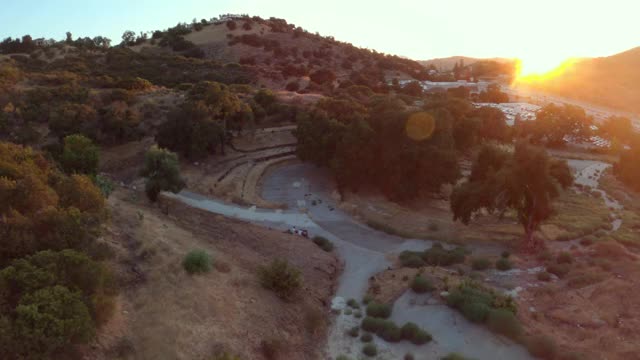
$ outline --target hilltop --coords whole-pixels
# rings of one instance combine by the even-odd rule
[[[347,87],[353,85],[363,85],[375,90],[385,88],[391,79],[410,79],[423,80],[428,77],[425,68],[415,61],[366,49],[358,48],[348,43],[337,41],[332,37],[325,37],[311,33],[282,19],[241,16],[224,16],[213,21],[203,20],[199,23],[181,24],[165,31],[155,31],[150,39],[138,39],[131,44],[130,49],[142,54],[182,55],[199,58],[216,60],[225,63],[238,63],[255,71],[257,83],[276,90],[287,89],[292,91],[311,92],[321,92],[336,87]]]

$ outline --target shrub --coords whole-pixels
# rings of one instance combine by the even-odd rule
[[[541,359],[550,360],[555,358],[557,354],[558,350],[554,340],[547,336],[534,336],[527,339],[525,343],[526,347],[530,354]]]
[[[414,344],[417,345],[421,345],[431,341],[433,339],[432,338],[431,334],[430,334],[424,330],[420,329],[414,336],[410,341]]]
[[[400,254],[399,258],[402,266],[412,268],[418,268],[426,265],[425,261],[424,261],[419,253],[409,251],[405,251]]]
[[[402,336],[402,338],[406,340],[410,340],[414,338],[416,334],[420,331],[420,329],[416,324],[412,322],[408,322],[401,328]]]
[[[368,343],[372,341],[373,340],[373,336],[369,333],[364,333],[360,338],[361,341],[365,343]]]
[[[368,316],[387,319],[391,314],[392,309],[389,304],[381,304],[376,302],[373,302],[369,303],[366,309],[367,316]]]
[[[323,250],[327,252],[331,252],[333,250],[334,246],[332,242],[325,238],[321,236],[315,236],[312,241],[317,245]]]
[[[496,261],[495,265],[496,269],[497,269],[501,271],[507,271],[512,269],[512,263],[507,259],[508,258],[502,257]]]
[[[423,252],[422,258],[427,264],[437,266],[448,266],[464,262],[466,254],[465,248],[458,247],[451,250],[445,250],[441,244],[435,242],[431,248]]]
[[[366,331],[374,333],[378,333],[383,327],[385,320],[380,318],[371,317],[367,316],[368,317],[365,317],[361,323],[361,328],[365,331]]]
[[[540,272],[537,274],[537,278],[538,280],[547,282],[551,280],[551,274],[548,272]]]
[[[552,258],[552,254],[550,251],[546,250],[541,252],[540,252],[537,257],[538,260],[541,261],[547,261],[551,259]]]
[[[360,306],[356,300],[352,298],[348,300],[346,304],[350,307],[355,309],[359,309],[360,307]]]
[[[548,266],[547,267],[547,272],[548,272],[555,275],[560,278],[562,278],[568,274],[570,270],[570,266],[567,264],[552,264]]]
[[[413,280],[411,284],[411,289],[415,292],[420,294],[428,292],[433,290],[434,288],[430,281],[420,275],[417,275]]]
[[[277,259],[272,261],[270,265],[266,266],[260,266],[258,270],[259,279],[262,286],[275,292],[279,296],[284,299],[289,298],[293,295],[295,291],[301,287],[302,283],[300,271],[289,264],[286,260]]]
[[[502,252],[501,255],[502,258],[509,258],[511,254],[510,253],[510,252],[505,250],[505,251]]]
[[[359,336],[359,328],[360,327],[356,326],[347,331],[347,334],[352,337],[354,337],[354,338]]]
[[[357,318],[362,318],[362,312],[358,310],[354,312],[354,317]]]
[[[371,357],[376,356],[378,351],[377,352],[377,348],[375,344],[367,344],[363,347],[362,351],[366,356]]]
[[[491,263],[488,258],[478,257],[472,259],[472,268],[473,270],[482,271],[488,269],[491,265]]]
[[[461,307],[461,311],[464,316],[469,320],[473,322],[479,323],[483,323],[487,317],[490,310],[489,305],[481,302],[465,302]]]
[[[185,257],[182,264],[184,268],[189,274],[210,272],[212,264],[212,260],[210,256],[206,251],[202,250],[191,250]]]
[[[351,358],[345,355],[340,355],[335,359],[338,360],[352,360]]]
[[[404,357],[404,360],[415,360],[415,358],[413,354],[411,353],[406,353]]]
[[[396,324],[391,321],[385,321],[382,326],[382,328],[377,334],[387,342],[398,342],[402,340],[402,332],[400,328]]]
[[[489,312],[487,319],[487,325],[489,329],[496,333],[506,336],[512,339],[517,339],[522,333],[522,329],[520,323],[512,312],[504,309],[494,309]]]
[[[593,243],[594,242],[592,238],[587,237],[580,240],[580,243],[581,245],[586,247],[592,245]]]
[[[298,91],[300,87],[299,82],[295,81],[291,81],[286,85],[285,89],[288,91],[294,92]]]
[[[572,255],[567,252],[562,252],[557,256],[556,261],[559,264],[571,264],[573,261]]]

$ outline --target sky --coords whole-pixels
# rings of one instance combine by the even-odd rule
[[[640,11],[640,0],[393,0],[318,0],[314,1],[292,0],[100,0],[0,0],[0,38],[15,37],[29,34],[34,38],[41,37],[63,39],[67,30],[75,37],[103,35],[112,39],[114,44],[119,43],[124,30],[147,31],[167,28],[181,22],[189,22],[194,18],[210,18],[225,13],[244,13],[268,18],[272,16],[282,18],[309,31],[331,36],[358,46],[420,60],[458,55],[477,57],[517,57],[534,61],[560,61],[569,57],[608,56],[640,45],[640,28],[637,24],[637,16]]]

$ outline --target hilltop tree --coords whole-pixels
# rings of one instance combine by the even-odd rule
[[[145,186],[145,190],[147,195],[151,201],[156,201],[158,194],[162,191],[170,191],[176,193],[180,191],[184,186],[184,182],[180,176],[179,164],[177,155],[165,149],[160,148],[154,145],[146,152],[144,166],[141,175],[147,178]]]
[[[525,246],[530,250],[539,250],[544,244],[533,236],[539,225],[553,213],[552,200],[559,196],[561,189],[566,188],[572,184],[573,178],[566,162],[552,159],[543,150],[534,148],[524,143],[518,143],[512,155],[494,147],[484,146],[473,166],[470,178],[464,183],[457,186],[451,196],[451,207],[455,220],[460,220],[467,225],[474,215],[484,210],[502,215],[511,208],[516,211],[518,220],[525,232]]]
[[[124,32],[122,36],[122,45],[126,46],[130,46],[134,45],[136,40],[136,36],[135,32],[128,30]]]

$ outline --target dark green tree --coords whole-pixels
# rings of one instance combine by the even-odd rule
[[[516,210],[518,220],[525,232],[525,245],[530,250],[539,250],[543,245],[542,240],[534,238],[534,233],[539,227],[553,212],[552,202],[560,193],[561,189],[566,188],[572,184],[573,178],[566,161],[561,161],[550,158],[544,150],[532,147],[525,143],[518,143],[513,154],[508,154],[496,148],[486,147],[481,151],[474,165],[469,180],[455,188],[451,196],[451,207],[455,220],[460,220],[467,225],[474,215],[483,210],[503,214],[510,209]]]
[[[146,152],[144,165],[141,175],[147,178],[145,186],[146,193],[150,200],[156,201],[158,194],[162,191],[170,191],[176,193],[180,191],[184,186],[184,182],[180,176],[179,164],[177,155],[165,149],[160,148],[154,145]]]
[[[72,174],[77,173],[95,176],[98,170],[99,156],[99,148],[88,138],[82,135],[70,135],[64,138],[64,146],[60,161],[63,168],[68,174]]]

